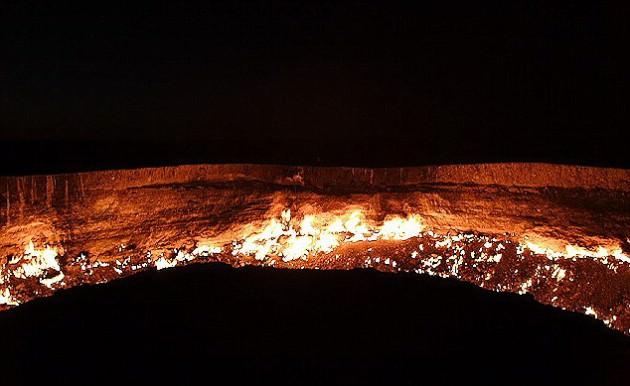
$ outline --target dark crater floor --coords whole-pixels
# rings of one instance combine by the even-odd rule
[[[465,283],[419,275],[382,273],[371,270],[337,271],[280,270],[250,267],[235,269],[219,264],[207,264],[156,272],[148,272],[102,285],[70,289],[49,298],[37,300],[0,314],[0,385],[43,384],[69,384],[84,385],[105,381],[109,384],[242,384],[467,384],[554,384],[625,384],[629,378],[630,339],[591,318],[541,305],[526,296],[489,292]]]

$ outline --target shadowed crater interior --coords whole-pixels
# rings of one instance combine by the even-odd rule
[[[252,266],[236,269],[220,264],[199,264],[160,272],[146,272],[102,285],[67,289],[47,299],[39,299],[1,314],[2,350],[1,372],[11,385],[41,382],[83,384],[94,377],[115,381],[150,383],[185,382],[201,377],[211,383],[222,379],[253,382],[290,382],[419,384],[428,379],[434,384],[464,382],[468,384],[488,384],[492,382],[557,384],[577,380],[601,384],[622,384],[630,348],[628,338],[583,315],[562,311],[537,303],[527,296],[489,292],[458,281],[400,273],[393,275],[370,270],[332,271],[266,269]]]

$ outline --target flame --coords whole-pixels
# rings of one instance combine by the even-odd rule
[[[15,271],[17,275],[22,275],[26,277],[36,277],[43,276],[47,270],[52,269],[60,273],[61,269],[57,260],[58,253],[56,249],[47,245],[42,249],[36,249],[31,239],[28,244],[23,255],[12,261],[15,262],[22,262],[19,268]]]
[[[523,244],[534,253],[546,255],[549,259],[570,258],[580,258],[603,259],[611,256],[616,259],[630,264],[630,257],[623,253],[623,251],[619,245],[599,246],[594,250],[588,249],[581,246],[566,244],[562,250],[550,243],[540,242],[533,242],[528,240]]]
[[[57,259],[58,255],[58,251],[56,248],[46,245],[42,248],[36,248],[31,239],[27,245],[22,255],[12,256],[8,262],[8,266],[14,266],[6,272],[4,268],[0,267],[0,283],[4,283],[9,278],[8,274],[19,279],[25,279],[33,277],[39,278],[39,283],[53,290],[53,284],[59,283],[63,285],[64,275]],[[17,304],[6,287],[4,293],[0,294],[0,304]],[[51,271],[57,271],[56,275],[50,278]]]
[[[381,229],[381,233],[384,239],[393,240],[405,240],[419,235],[423,229],[423,225],[420,216],[416,215],[410,215],[405,219],[398,217],[385,221]]]
[[[18,304],[20,303],[15,300],[10,292],[10,289],[5,287],[3,291],[0,291],[0,305],[13,305],[11,306],[20,305]]]
[[[196,248],[193,250],[192,255],[195,256],[209,256],[209,255],[221,253],[222,249],[221,247],[202,243],[203,244],[198,244]]]
[[[384,240],[404,240],[419,236],[424,227],[421,217],[417,215],[410,215],[406,217],[392,216],[386,219],[380,227],[370,222],[359,208],[342,215],[334,215],[327,213],[316,215],[306,215],[295,226],[290,209],[286,209],[281,212],[280,219],[273,218],[265,224],[260,232],[249,235],[236,242],[233,251],[233,255],[242,255],[253,256],[258,260],[264,260],[272,256],[280,256],[284,262],[300,259],[306,259],[310,256],[320,253],[329,253],[345,242]]]
[[[168,260],[163,256],[161,256],[154,262],[156,269],[159,270],[167,268],[171,268],[176,266],[178,262],[174,259],[170,260]]]

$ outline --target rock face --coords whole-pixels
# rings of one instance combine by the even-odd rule
[[[530,293],[540,302],[594,316],[611,327],[630,335],[630,171],[622,170],[540,164],[484,164],[386,169],[325,168],[254,165],[202,165],[25,177],[0,177],[0,307],[6,308],[74,285],[100,283],[154,267],[159,269],[188,263],[220,261],[236,266],[251,264],[288,268],[343,269],[370,267],[389,272],[407,271],[461,279],[491,290]]]

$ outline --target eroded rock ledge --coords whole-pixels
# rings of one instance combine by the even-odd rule
[[[389,272],[405,271],[458,278],[490,290],[530,293],[541,303],[592,315],[613,328],[630,335],[630,170],[539,164],[484,164],[385,169],[293,167],[264,165],[202,165],[96,172],[48,176],[0,177],[0,307],[7,308],[75,285],[101,283],[147,269],[163,268],[195,262],[221,261],[237,267],[250,264],[287,268],[346,269],[370,267]]]

